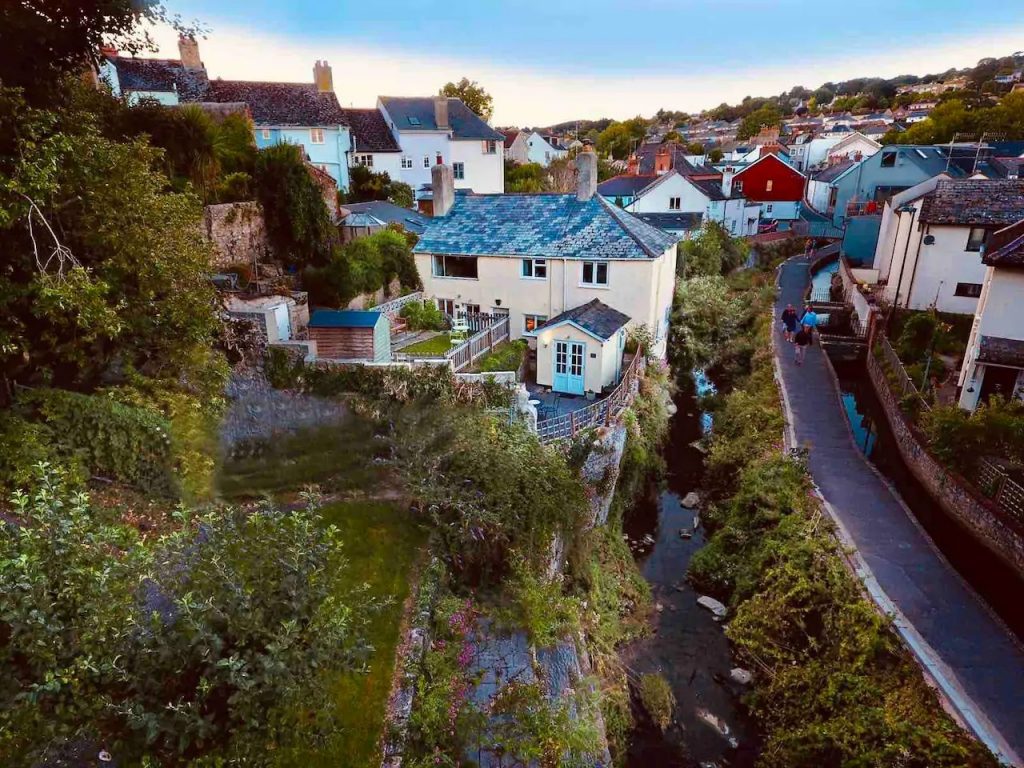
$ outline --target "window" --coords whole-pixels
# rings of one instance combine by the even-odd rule
[[[773,189],[773,181],[774,180],[770,179],[766,181],[766,192],[771,192]]]
[[[980,251],[987,238],[987,230],[980,227],[972,227],[969,231],[967,242],[965,250],[970,251]]]
[[[982,290],[982,284],[968,283],[957,283],[955,288],[954,295],[960,297],[967,297],[976,298],[980,297]]]
[[[465,178],[464,171],[464,163],[460,162],[454,162],[452,165],[453,174],[453,178],[457,180],[461,180]]]
[[[489,140],[483,142],[483,154],[496,154],[496,141]]]
[[[322,128],[310,128],[310,140],[311,144],[324,144],[324,133]]]
[[[743,192],[743,181],[741,180],[734,181],[732,186],[734,191],[739,194]]]
[[[881,167],[889,167],[887,168],[895,167],[897,152],[895,151],[883,151],[882,154],[880,163]]]
[[[430,159],[429,155],[425,155],[423,159],[423,167],[429,169],[431,164],[430,163]]]
[[[462,257],[456,256],[434,255],[433,260],[433,275],[436,277],[470,279],[478,279],[477,262],[477,257]]]
[[[545,151],[544,156],[545,154],[545,162],[550,162],[550,151]]]
[[[537,315],[525,314],[524,317],[524,327],[523,325],[524,332],[531,332],[542,326],[543,324],[547,322],[548,317],[541,315]]]
[[[435,301],[439,310],[443,313],[451,317],[454,317],[455,311],[455,304],[454,300],[450,299],[437,298]]]
[[[413,166],[413,159],[409,156],[402,156],[401,161],[401,169],[411,169]]]
[[[545,259],[522,259],[522,277],[533,279],[546,279],[547,275],[547,263]]]
[[[420,126],[421,122],[418,117],[408,116],[408,121],[411,126]]]
[[[264,128],[261,132],[262,139],[267,140],[271,139],[271,130]]]
[[[592,286],[608,286],[608,262],[584,261],[582,265],[582,284]]]
[[[373,158],[372,154],[365,154],[361,155],[356,155],[355,158],[356,164],[369,168],[373,168]]]
[[[614,201],[616,206],[622,208],[624,207],[624,201],[622,197],[620,196],[616,196]]]
[[[465,313],[468,315],[480,315],[480,305],[467,303],[465,306]]]
[[[669,211],[676,211],[680,210],[681,206],[681,197],[669,197]]]
[[[765,205],[765,212],[768,213],[772,213],[773,211],[773,204],[769,204],[771,203]]]
[[[436,164],[439,165],[443,163],[443,157],[441,153],[437,151],[436,156]]]

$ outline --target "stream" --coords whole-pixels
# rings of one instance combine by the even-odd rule
[[[699,393],[713,391],[713,385],[699,372],[694,385],[681,388],[674,399],[678,412],[671,418],[669,439],[663,450],[668,469],[664,484],[654,485],[627,515],[623,525],[642,573],[650,585],[657,610],[652,617],[652,634],[627,648],[622,657],[634,677],[651,672],[661,673],[669,682],[677,702],[673,723],[663,735],[638,705],[633,706],[638,719],[626,761],[627,768],[650,768],[654,766],[753,766],[756,757],[758,739],[752,722],[747,718],[738,697],[743,690],[729,679],[730,668],[736,667],[723,629],[708,610],[696,604],[698,595],[684,579],[690,559],[706,543],[701,525],[694,530],[695,510],[684,507],[681,500],[691,491],[699,490],[704,466],[704,454],[692,445],[711,427],[711,417],[698,409]],[[682,529],[693,532],[691,539],[679,536]]]

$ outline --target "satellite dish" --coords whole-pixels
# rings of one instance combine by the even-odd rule
[[[934,244],[935,240],[934,236],[929,234],[924,237],[923,242],[926,245],[930,245]]]

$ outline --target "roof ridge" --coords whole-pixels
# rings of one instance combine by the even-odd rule
[[[634,219],[640,225],[644,227],[649,227],[660,235],[666,235],[663,231],[653,227],[640,219],[633,216],[624,210],[613,205],[599,195],[595,195],[599,201],[612,216],[624,232],[639,245],[641,249],[651,257],[655,258],[661,255],[661,252],[656,252],[645,244],[640,238],[626,223],[623,216],[629,216]]]

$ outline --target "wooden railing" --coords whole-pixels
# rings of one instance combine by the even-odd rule
[[[635,387],[645,368],[645,358],[642,350],[638,350],[623,375],[617,387],[606,397],[584,408],[538,422],[537,429],[538,435],[542,443],[552,443],[567,439],[571,439],[584,430],[600,426],[606,426],[615,422],[631,403],[635,393]]]
[[[444,356],[450,363],[453,371],[458,372],[467,367],[488,352],[499,343],[506,341],[510,338],[510,325],[508,316],[495,316],[494,321],[459,345],[450,349]]]

